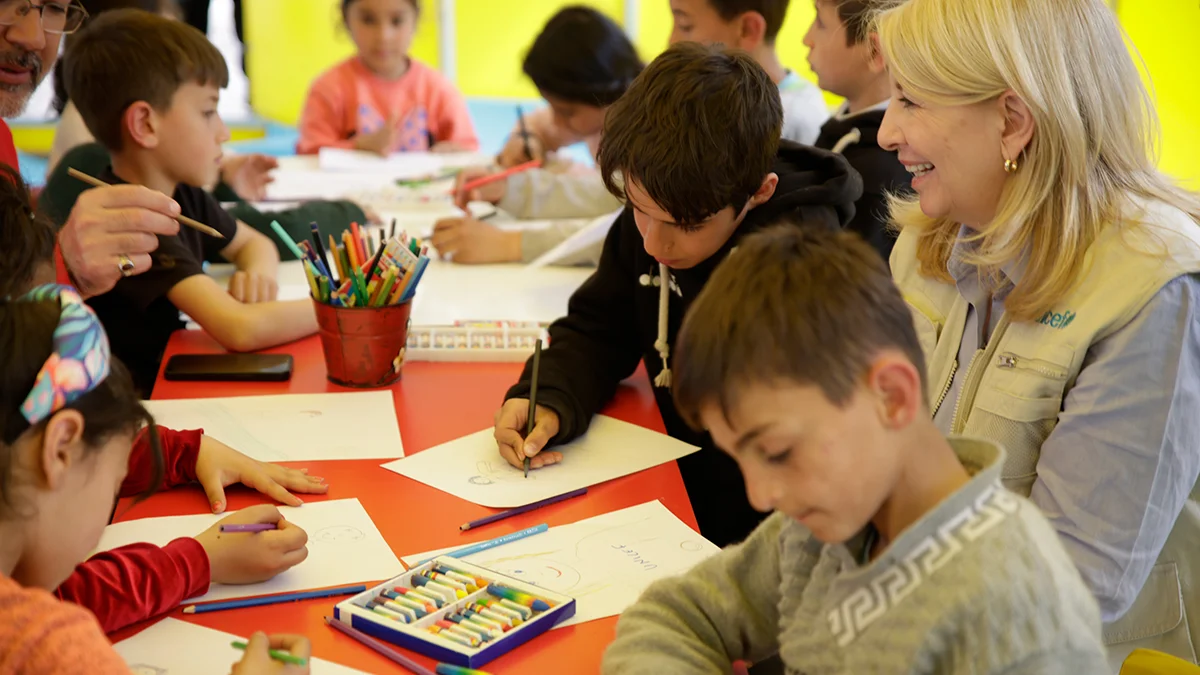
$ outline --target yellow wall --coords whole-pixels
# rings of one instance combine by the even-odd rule
[[[1200,75],[1196,67],[1195,41],[1200,33],[1200,4],[1195,0],[1119,0],[1118,9],[1122,23],[1144,60],[1152,81],[1162,131],[1161,168],[1193,189],[1200,189]]]

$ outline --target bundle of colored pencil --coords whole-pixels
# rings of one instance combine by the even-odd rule
[[[411,300],[428,263],[427,248],[416,237],[410,238],[404,231],[396,237],[394,223],[391,237],[366,232],[356,223],[342,233],[340,242],[329,234],[327,251],[315,222],[312,226],[312,242],[304,241],[298,243],[299,256],[303,261],[313,297],[321,302],[338,307],[378,308],[404,303]]]

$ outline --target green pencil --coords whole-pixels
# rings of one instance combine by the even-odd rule
[[[287,652],[280,650],[271,649],[268,654],[275,660],[293,665],[302,666],[307,666],[307,660],[293,655]],[[249,645],[243,641],[233,641],[232,646],[237,649],[244,651]]]

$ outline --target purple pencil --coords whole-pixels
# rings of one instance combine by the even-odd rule
[[[256,524],[244,524],[222,525],[219,530],[224,533],[232,532],[237,533],[248,533],[259,532],[278,529],[277,524],[271,523],[260,523]]]
[[[434,673],[420,664],[391,648],[376,641],[366,634],[333,618],[327,616],[323,618],[329,626],[345,634],[407,669],[419,675],[435,675]]]
[[[587,488],[582,488],[577,490],[552,497],[523,506],[508,510],[460,525],[460,531],[465,531],[530,511],[587,493]]]

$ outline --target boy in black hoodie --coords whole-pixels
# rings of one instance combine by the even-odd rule
[[[888,231],[888,213],[887,194],[909,191],[912,177],[899,161],[895,153],[882,149],[877,142],[877,134],[891,95],[888,77],[882,56],[873,47],[868,36],[870,16],[874,13],[898,4],[904,0],[814,0],[816,15],[803,41],[810,50],[808,60],[821,88],[845,98],[845,102],[822,127],[815,146],[842,154],[863,179],[863,195],[857,203],[855,216],[847,226],[868,241],[888,261],[895,239],[894,234]]]
[[[656,400],[669,435],[702,448],[678,463],[703,535],[721,546],[743,539],[762,518],[748,503],[736,463],[714,446],[707,435],[693,432],[676,412],[670,392],[669,349],[686,310],[714,269],[745,235],[789,212],[807,227],[839,227],[851,218],[862,187],[859,178],[839,155],[779,140],[783,114],[777,88],[761,67],[745,53],[682,42],[670,48],[646,68],[608,113],[597,159],[608,189],[628,204],[607,235],[597,270],[570,299],[568,315],[550,326],[550,346],[542,355],[538,387],[537,425],[527,439],[523,435],[527,416],[530,364],[496,416],[495,434],[502,457],[519,468],[527,455],[535,469],[562,459],[560,452],[542,452],[548,445],[570,441],[585,432],[592,416],[608,402],[618,385],[643,359],[655,386]]]

